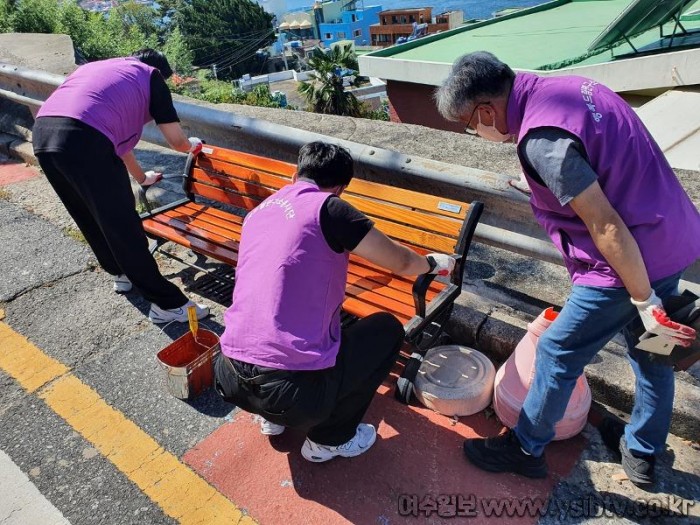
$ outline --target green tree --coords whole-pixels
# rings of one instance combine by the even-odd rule
[[[346,116],[360,117],[364,115],[365,109],[353,94],[345,90],[343,79],[338,72],[342,69],[350,69],[357,70],[357,59],[349,46],[336,46],[330,50],[316,49],[308,61],[308,65],[315,71],[310,74],[311,81],[300,83],[298,90],[304,97],[309,107],[313,112]]]
[[[203,67],[209,67],[216,64],[219,78],[234,78],[243,73],[250,71],[256,51],[274,41],[274,32],[271,25],[272,15],[265,12],[261,6],[249,0],[191,0],[178,11],[176,21],[184,37],[187,44],[194,54],[194,64]]]
[[[13,7],[10,0],[0,0],[0,33],[9,32],[13,30],[13,23],[11,17],[13,11]]]
[[[177,12],[182,9],[185,4],[185,0],[158,0],[158,14],[162,21],[167,18],[171,22],[172,22]]]
[[[11,17],[13,30],[16,32],[29,33],[54,33],[58,30],[59,7],[56,0],[23,0],[14,3],[14,11]]]
[[[149,47],[153,48],[157,47],[157,38],[155,34],[146,35],[134,24],[130,24],[126,18],[117,13],[117,16],[109,16],[107,19],[101,34],[97,35],[99,44],[96,48],[97,53],[101,51],[106,52],[106,56],[100,56],[94,58],[105,58],[119,56],[126,56],[137,50],[145,47]],[[98,27],[102,24],[97,23]]]
[[[115,8],[110,11],[110,17],[118,17],[122,22],[125,31],[129,31],[133,26],[146,38],[157,35],[157,22],[160,17],[158,12],[152,7],[137,3],[132,0],[120,4]]]
[[[180,29],[176,26],[169,35],[163,47],[163,51],[174,71],[180,75],[191,75],[192,71],[192,66],[194,55],[189,49]]]
[[[253,88],[251,92],[246,94],[245,100],[241,103],[248,105],[277,108],[280,107],[279,101],[273,97],[268,85],[264,84],[259,84]]]
[[[158,17],[155,10],[136,5],[131,2],[124,8],[117,8],[107,17],[97,13],[86,11],[77,5],[76,0],[65,0],[59,3],[55,0],[0,0],[0,31],[7,31],[49,33],[64,33],[70,36],[76,48],[89,60],[95,60],[127,55],[138,49],[145,47],[155,47],[157,43],[155,21]]]
[[[91,13],[83,9],[77,4],[75,0],[66,0],[60,4],[60,9],[57,30],[58,32],[70,35],[75,47],[83,52],[86,45],[93,36],[90,23],[90,17]]]

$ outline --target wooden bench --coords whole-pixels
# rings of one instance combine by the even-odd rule
[[[458,259],[457,267],[449,280],[436,280],[434,275],[419,276],[415,281],[378,267],[355,255],[350,256],[344,311],[359,319],[376,312],[385,311],[392,313],[404,324],[407,341],[423,348],[428,346],[449,316],[455,299],[460,294],[468,249],[483,207],[481,202],[465,203],[355,178],[343,193],[342,198],[370,217],[377,228],[392,238],[422,254],[431,252],[454,253]],[[156,249],[169,240],[199,253],[230,265],[236,266],[243,217],[263,200],[290,182],[297,167],[292,164],[217,147],[206,145],[200,156],[188,158],[184,182],[185,199],[142,214],[145,233],[157,241]]]

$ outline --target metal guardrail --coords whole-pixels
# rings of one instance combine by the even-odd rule
[[[564,264],[560,254],[534,219],[526,196],[515,190],[508,183],[510,177],[499,174],[406,155],[393,151],[362,144],[223,111],[204,104],[176,100],[175,105],[183,125],[191,135],[199,136],[214,144],[288,161],[295,162],[299,147],[310,141],[323,140],[339,144],[349,149],[355,161],[357,175],[368,180],[377,180],[397,186],[466,201],[479,200],[484,203],[485,209],[474,237],[478,242],[551,263]],[[0,96],[36,109],[63,80],[62,76],[0,63]],[[150,123],[144,130],[143,140],[157,144],[167,145],[155,126]],[[700,260],[686,272],[685,279],[696,286],[700,286]]]

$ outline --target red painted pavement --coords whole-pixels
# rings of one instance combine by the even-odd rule
[[[462,453],[463,438],[498,434],[503,428],[494,415],[489,421],[483,413],[463,418],[457,423],[422,407],[407,407],[394,400],[392,390],[382,385],[365,419],[378,428],[378,440],[370,451],[356,458],[337,458],[322,464],[309,463],[299,454],[304,434],[288,430],[280,436],[270,437],[261,435],[254,415],[240,411],[231,423],[223,425],[184,456],[183,460],[232,501],[264,525],[294,525],[323,524],[466,523],[467,517],[449,517],[449,507],[440,507],[441,517],[427,507],[415,517],[400,515],[398,509],[399,495],[418,496],[418,502],[426,495],[461,495],[465,511],[476,503],[476,517],[469,518],[469,524],[506,522],[506,517],[485,517],[480,498],[536,499],[545,501],[557,480],[570,472],[585,446],[585,438],[579,437],[550,445],[546,454],[551,476],[544,480],[532,480],[509,474],[494,474],[483,472],[468,464]],[[537,517],[507,518],[508,523],[529,524],[537,522]]]
[[[26,180],[37,177],[40,174],[38,170],[20,163],[10,162],[0,162],[0,186],[2,186]]]

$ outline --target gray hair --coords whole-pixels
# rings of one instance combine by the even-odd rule
[[[458,121],[474,103],[486,102],[489,98],[504,95],[508,93],[515,75],[512,69],[489,52],[482,51],[465,54],[455,62],[448,77],[439,89],[435,92],[434,97],[438,110],[443,117],[451,121]]]

